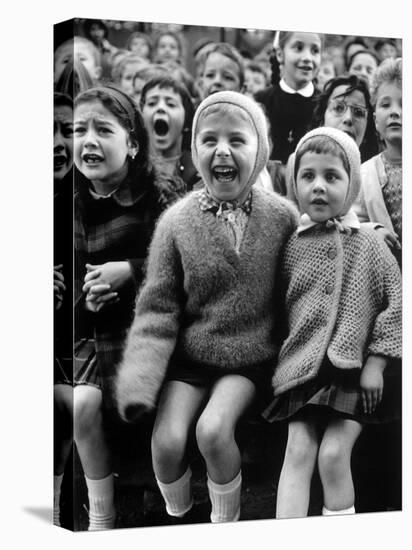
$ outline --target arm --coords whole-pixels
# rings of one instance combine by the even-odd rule
[[[182,268],[179,255],[173,239],[170,221],[172,217],[166,215],[161,219],[155,232],[149,253],[146,279],[137,300],[134,320],[130,328],[122,361],[120,365],[116,382],[116,396],[119,412],[123,419],[131,421],[145,411],[155,408],[158,393],[163,382],[170,358],[174,350],[179,327],[179,319],[183,301],[182,278]]]
[[[362,395],[363,409],[365,413],[369,414],[373,413],[382,399],[384,383],[383,374],[385,368],[387,364],[387,360],[385,357],[376,355],[369,355],[363,368],[360,379],[360,384],[362,391]]]

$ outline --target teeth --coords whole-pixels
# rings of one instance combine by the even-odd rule
[[[101,161],[102,160],[100,156],[92,154],[86,154],[83,156],[83,160],[87,163],[91,163],[93,164]]]
[[[236,177],[237,171],[236,169],[229,167],[217,167],[213,169],[213,173],[216,179],[217,179],[222,182],[230,182]]]

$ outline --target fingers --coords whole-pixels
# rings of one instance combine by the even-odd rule
[[[110,285],[106,284],[98,284],[96,285],[84,285],[83,290],[83,291],[87,292],[86,300],[89,301],[95,300],[99,295],[107,293],[111,289]]]
[[[54,280],[58,280],[64,282],[64,277],[62,273],[58,270],[57,271],[55,267],[54,270]]]
[[[105,304],[103,303],[114,302],[112,303],[119,301],[118,294],[117,292],[110,292],[112,293],[107,293],[99,296],[95,299],[96,303],[100,303]]]
[[[61,293],[66,291],[66,287],[64,283],[63,282],[59,280],[55,280],[54,283],[54,290],[55,294],[57,292]]]
[[[362,391],[362,398],[363,410],[365,414],[372,414],[376,409],[382,399],[383,393],[383,388],[373,390],[366,390]]]
[[[100,269],[96,269],[92,271],[90,271],[89,270],[84,279],[85,282],[88,282],[97,278],[100,276],[101,276],[101,271]]]

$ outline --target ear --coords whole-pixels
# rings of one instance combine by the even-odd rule
[[[95,73],[92,75],[94,79],[99,80],[101,78],[102,74],[102,67],[100,66],[96,66],[93,72]]]
[[[139,145],[138,143],[133,137],[129,135],[127,143],[128,147],[128,155],[133,159],[135,158],[139,151]]]
[[[276,48],[275,53],[277,59],[279,64],[282,65],[284,61],[284,57],[283,50],[280,48]]]

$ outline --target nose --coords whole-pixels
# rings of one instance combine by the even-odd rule
[[[92,127],[89,127],[85,135],[84,144],[85,147],[90,146],[97,146],[96,133]]]
[[[317,176],[314,181],[313,184],[313,191],[317,194],[319,194],[325,192],[325,182],[323,178],[319,176]]]
[[[399,104],[393,103],[391,106],[390,117],[395,118],[400,118],[402,113],[402,108]]]
[[[351,108],[348,106],[345,113],[343,114],[342,119],[343,124],[347,126],[352,126],[353,124],[353,116]]]
[[[64,149],[64,143],[62,134],[60,130],[56,130],[54,134],[54,151]]]
[[[226,140],[221,140],[217,142],[216,152],[216,156],[219,158],[225,158],[230,156],[230,149],[228,144]]]

